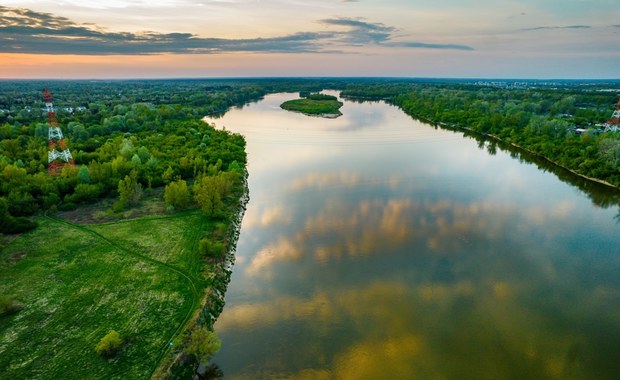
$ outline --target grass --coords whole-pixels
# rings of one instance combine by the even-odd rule
[[[0,253],[0,293],[23,305],[23,309],[15,314],[0,316],[0,379],[46,379],[50,378],[79,379],[149,378],[158,365],[168,346],[169,341],[181,331],[199,304],[203,289],[209,282],[208,271],[196,248],[200,237],[216,227],[197,211],[190,211],[171,216],[149,217],[97,225],[76,225],[64,221],[43,217],[38,218],[39,228],[4,244]],[[96,354],[95,345],[111,330],[119,331],[125,342],[119,353],[110,360]]]

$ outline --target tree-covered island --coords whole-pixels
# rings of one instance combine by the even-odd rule
[[[340,108],[343,106],[343,102],[338,101],[337,97],[330,95],[317,93],[313,94],[304,93],[300,93],[301,98],[287,101],[281,104],[281,108],[289,111],[302,113],[306,115],[323,117],[328,118],[335,118],[341,116]]]

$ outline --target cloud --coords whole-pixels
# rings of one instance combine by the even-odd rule
[[[476,49],[466,45],[452,44],[434,44],[415,42],[402,42],[400,43],[393,43],[389,45],[396,47],[415,48],[441,49],[457,50],[472,51]]]
[[[340,172],[334,172],[330,173],[316,172],[309,173],[303,177],[297,178],[291,181],[286,187],[294,191],[298,191],[306,189],[322,189],[328,187],[354,187],[359,185],[363,179],[360,174],[350,172],[342,171]]]
[[[320,50],[319,41],[332,37],[332,33],[297,33],[281,37],[246,39],[201,38],[189,33],[173,33],[163,34],[155,32],[131,33],[117,33],[105,31],[86,24],[77,24],[66,18],[46,13],[40,13],[25,9],[8,8],[0,6],[0,39],[2,52],[20,53],[106,55],[113,54],[158,54],[162,53],[185,54],[199,54],[229,52],[306,52]]]
[[[370,45],[392,47],[443,49],[472,50],[468,47],[450,44],[431,44],[416,42],[392,42],[395,28],[379,23],[370,23],[361,19],[343,18],[324,19],[319,22],[335,29],[318,32],[298,32],[286,35],[266,38],[229,39],[223,38],[205,38],[189,33],[161,33],[150,31],[139,33],[111,32],[91,24],[79,24],[67,18],[47,13],[38,12],[27,9],[0,6],[0,53],[63,54],[88,55],[124,55],[173,54],[210,54],[232,52],[293,53],[329,53],[349,51],[351,47]]]
[[[217,322],[218,333],[225,337],[231,333],[230,342],[244,342],[239,335],[260,334],[265,340],[248,340],[246,349],[256,353],[251,360],[265,362],[274,351],[264,347],[284,347],[290,337],[278,330],[290,323],[295,323],[297,335],[308,338],[293,350],[280,351],[278,359],[297,364],[296,357],[321,357],[311,366],[271,366],[270,377],[291,379],[432,378],[449,378],[455,367],[468,374],[467,378],[483,378],[491,372],[501,378],[521,377],[523,368],[514,365],[514,361],[502,358],[518,358],[521,365],[527,367],[533,378],[563,377],[566,357],[578,347],[585,352],[596,352],[596,340],[576,334],[567,334],[565,330],[544,328],[554,318],[518,297],[534,285],[522,281],[507,283],[480,278],[478,282],[469,280],[453,283],[418,283],[414,281],[379,281],[348,289],[338,289],[332,292],[318,292],[307,298],[287,296],[273,297],[269,301],[229,305]],[[501,358],[491,363],[472,366],[472,362],[481,358]],[[240,359],[240,367],[251,364]],[[580,355],[576,364],[584,365]]]
[[[392,33],[397,30],[392,27],[388,27],[381,23],[372,23],[366,22],[360,19],[342,18],[333,18],[319,21],[323,24],[333,26],[339,26],[348,28],[348,31],[340,34],[340,38],[345,41],[354,44],[362,44],[373,43],[378,44],[390,40],[392,36]]]
[[[347,28],[349,30],[339,35],[341,41],[355,45],[374,44],[389,47],[414,48],[460,50],[470,51],[474,50],[471,46],[455,44],[448,44],[428,43],[409,41],[401,42],[393,41],[394,33],[398,29],[379,23],[373,23],[367,22],[362,19],[348,18],[332,18],[319,21],[323,24]]]
[[[281,264],[311,259],[319,263],[337,262],[347,257],[364,257],[387,254],[409,246],[418,246],[420,254],[431,254],[444,255],[451,252],[466,252],[485,241],[496,240],[505,228],[507,219],[512,211],[510,207],[493,203],[457,203],[447,199],[434,202],[418,202],[408,199],[394,198],[386,200],[362,200],[354,204],[331,200],[315,213],[307,217],[303,224],[297,231],[281,237],[264,245],[251,260],[246,270],[247,275],[271,277],[276,267]],[[321,186],[325,183],[341,183],[347,187],[356,181],[355,177],[334,178],[330,177],[320,178],[305,177],[290,184],[295,188],[303,189],[309,186]],[[555,213],[539,221],[542,225],[551,220],[562,219],[572,204],[557,205]]]
[[[282,225],[291,223],[293,218],[290,210],[282,204],[266,209],[261,212],[254,208],[247,211],[243,219],[243,224],[244,228],[260,227],[265,228],[277,225]]]
[[[590,29],[593,27],[586,25],[570,25],[568,26],[543,26],[530,28],[520,29],[523,31],[529,31],[544,30],[565,29]]]

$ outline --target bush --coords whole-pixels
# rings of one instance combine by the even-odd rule
[[[197,327],[191,333],[188,344],[185,350],[186,353],[195,357],[199,362],[203,363],[220,349],[221,345],[221,342],[214,331],[208,330],[202,327]]]
[[[318,93],[313,93],[315,94],[311,94],[306,97],[307,99],[314,100],[318,101],[329,100],[337,101],[337,97],[330,95]]]
[[[24,217],[13,217],[8,214],[0,215],[0,233],[11,234],[16,234],[20,233],[27,232],[37,227],[37,223],[30,220]]]
[[[18,312],[23,309],[23,305],[10,297],[4,296],[0,296],[0,316],[10,315]]]
[[[164,199],[167,206],[171,206],[177,209],[183,209],[188,207],[190,203],[191,198],[189,190],[186,181],[182,180],[177,181],[167,184],[164,191]]]
[[[207,239],[201,239],[199,243],[199,250],[201,254],[206,256],[215,257],[221,256],[225,254],[225,245],[221,242],[213,242]]]
[[[123,344],[123,340],[119,333],[112,329],[108,334],[103,337],[96,346],[95,349],[98,354],[104,357],[111,357],[115,355],[119,350]]]

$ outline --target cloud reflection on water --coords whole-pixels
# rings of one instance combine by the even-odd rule
[[[500,151],[490,158],[471,141],[399,117],[400,112],[382,104],[363,105],[333,122],[275,111],[273,119],[246,109],[245,122],[256,124],[248,135],[251,200],[242,231],[234,277],[227,294],[227,306],[215,327],[225,343],[214,361],[222,363],[227,378],[269,379],[422,378],[426,379],[497,378],[616,379],[619,368],[620,329],[620,288],[617,226],[610,212],[593,208],[587,199],[553,177]],[[348,133],[339,127],[353,114],[360,118],[370,108],[386,113],[386,123]],[[277,105],[288,94],[268,100]]]
[[[305,379],[309,377],[341,379],[412,378],[454,378],[458,372],[465,378],[584,378],[580,361],[593,348],[589,338],[576,332],[571,334],[548,326],[549,320],[543,311],[528,307],[519,296],[530,287],[526,282],[494,282],[481,278],[474,281],[462,281],[451,284],[437,283],[412,284],[404,281],[384,281],[372,283],[360,288],[340,289],[331,293],[319,292],[308,298],[285,296],[263,303],[252,303],[233,306],[217,321],[217,329],[225,334],[228,329],[255,331],[258,327],[267,334],[290,324],[303,324],[306,334],[320,336],[339,335],[345,329],[351,338],[346,341],[333,341],[330,348],[325,341],[320,345],[301,345],[287,355],[286,360],[296,361],[294,357],[332,357],[317,361],[315,367],[307,367],[296,373],[272,363],[269,378]],[[254,360],[269,360],[260,349],[261,343],[255,341],[256,348]],[[279,333],[269,344],[279,346]],[[480,357],[488,358],[486,362],[476,361]]]
[[[279,262],[299,260],[311,254],[319,262],[324,263],[347,256],[360,256],[384,254],[388,252],[411,246],[425,247],[414,254],[423,254],[431,252],[438,254],[466,253],[468,247],[484,240],[495,239],[506,234],[507,225],[513,211],[513,207],[489,203],[458,204],[450,200],[430,201],[415,201],[411,199],[365,200],[353,203],[341,198],[330,198],[313,214],[308,215],[296,232],[266,244],[256,254],[247,270],[249,274],[267,273],[271,266]]]

